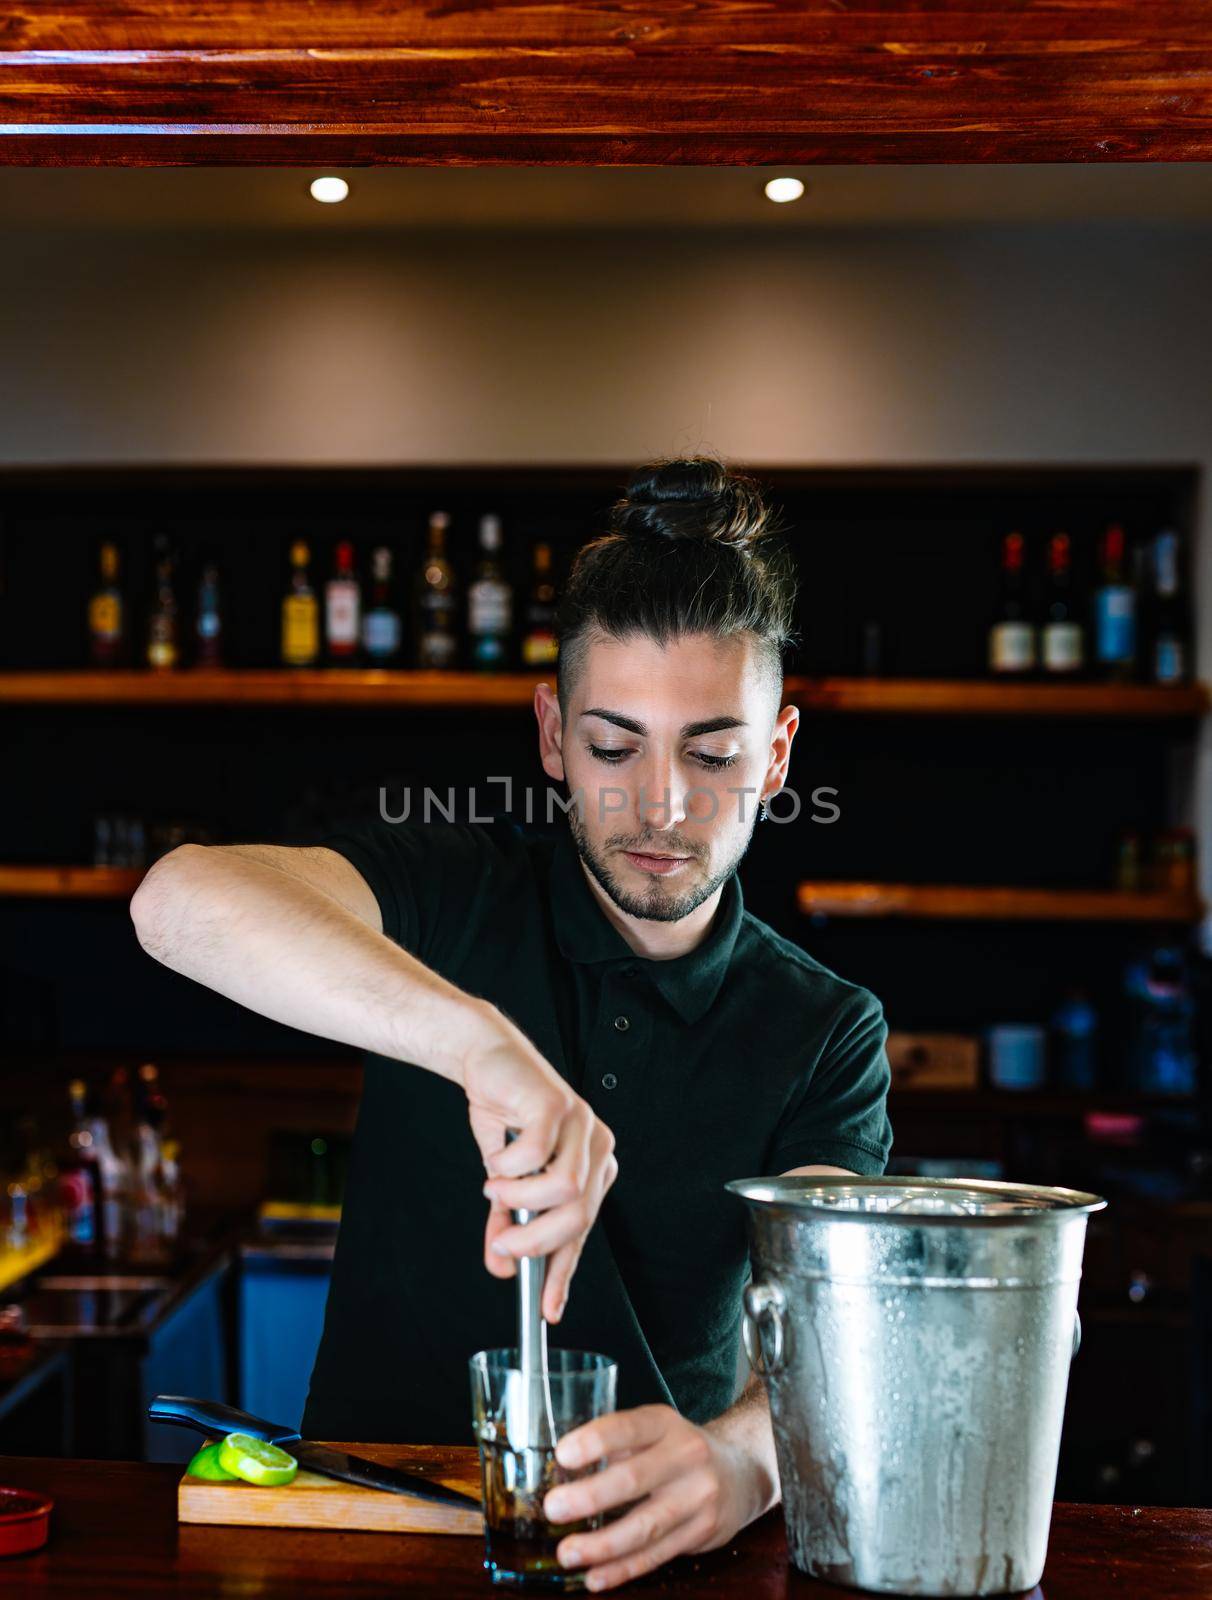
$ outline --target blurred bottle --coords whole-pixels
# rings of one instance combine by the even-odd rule
[[[316,664],[319,654],[319,624],[318,601],[309,576],[310,551],[305,541],[296,539],[290,550],[291,569],[286,592],[281,603],[281,630],[280,651],[282,664],[294,667],[310,667]]]
[[[160,1177],[161,1155],[159,1142],[155,1131],[149,1123],[141,1120],[136,1129],[131,1175],[131,1254],[136,1260],[158,1255],[161,1241],[161,1210]]]
[[[1195,835],[1192,829],[1180,827],[1163,830],[1157,834],[1153,842],[1150,871],[1151,887],[1160,892],[1178,894],[1195,894],[1197,887],[1196,876]]]
[[[1097,1042],[1098,1020],[1097,1013],[1086,992],[1078,987],[1067,992],[1051,1019],[1052,1075],[1057,1087],[1072,1091],[1090,1090],[1095,1086],[1097,1071]]]
[[[1128,964],[1125,974],[1125,988],[1130,1010],[1127,1067],[1128,1086],[1141,1094],[1195,1094],[1198,1064],[1195,1043],[1195,1008],[1184,951],[1178,945],[1160,945]]]
[[[125,1242],[127,1209],[130,1185],[128,1164],[116,1151],[111,1140],[111,1130],[97,1097],[90,1095],[88,1103],[87,1130],[90,1136],[89,1147],[95,1159],[99,1200],[97,1216],[98,1245],[101,1253],[109,1258],[119,1255]]]
[[[111,667],[121,664],[126,657],[126,609],[120,585],[120,559],[117,545],[107,539],[99,547],[99,583],[89,600],[87,612],[90,660],[94,666]]]
[[[458,647],[457,628],[457,578],[447,555],[446,542],[450,519],[446,511],[436,511],[430,514],[427,532],[426,552],[414,581],[415,643],[415,665],[425,669],[450,669],[457,664]]]
[[[161,1211],[160,1215],[161,1237],[169,1244],[177,1239],[181,1229],[184,1213],[184,1199],[179,1167],[180,1145],[175,1139],[166,1139],[161,1146],[160,1175],[160,1195]]]
[[[480,671],[498,671],[506,667],[512,621],[513,590],[504,573],[501,557],[502,537],[500,518],[492,513],[481,516],[478,533],[480,556],[474,578],[468,589],[468,625],[470,664]]]
[[[552,573],[552,552],[549,543],[539,541],[533,546],[531,583],[525,614],[525,630],[522,641],[521,653],[523,665],[540,667],[556,663],[558,656],[558,643],[555,628],[556,594]]]
[[[1118,523],[1108,526],[1102,535],[1099,548],[1099,566],[1100,580],[1094,594],[1095,661],[1102,676],[1119,682],[1133,677],[1136,658],[1136,593],[1127,576],[1125,532]]]
[[[1044,619],[1041,631],[1041,653],[1044,672],[1050,677],[1079,675],[1084,667],[1084,633],[1075,613],[1072,590],[1071,544],[1067,533],[1057,532],[1050,537],[1047,548],[1047,586]]]
[[[1116,838],[1113,883],[1116,890],[1128,893],[1135,893],[1145,888],[1144,860],[1141,834],[1135,828],[1125,828],[1120,830]]]
[[[175,566],[170,544],[166,536],[157,536],[155,543],[154,588],[153,601],[148,617],[146,663],[154,670],[172,670],[180,664],[179,616],[175,587]]]
[[[1190,676],[1189,620],[1181,589],[1179,536],[1174,530],[1164,530],[1156,535],[1151,547],[1148,676],[1157,684],[1174,685],[1186,682]]]
[[[1026,676],[1036,668],[1036,629],[1030,617],[1025,580],[1025,540],[1019,531],[1011,531],[1004,536],[1001,545],[1000,586],[997,614],[989,632],[989,671],[996,676]]]
[[[361,638],[361,586],[356,572],[354,546],[349,540],[342,540],[335,546],[333,574],[326,585],[325,594],[326,641],[328,659],[335,664],[351,664],[356,660]]]
[[[195,666],[202,668],[218,668],[224,664],[224,644],[221,595],[218,567],[213,561],[203,564],[198,586],[195,625]]]
[[[72,1246],[91,1251],[97,1247],[100,1198],[100,1181],[87,1113],[85,1083],[78,1078],[69,1083],[69,1127],[63,1152],[58,1161],[58,1179],[59,1201],[67,1240]]]
[[[400,613],[394,599],[392,585],[392,552],[387,545],[379,545],[372,551],[369,602],[362,620],[362,645],[367,662],[376,667],[388,667],[396,661],[400,651],[402,630]]]

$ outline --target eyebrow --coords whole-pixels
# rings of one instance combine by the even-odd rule
[[[681,737],[694,737],[710,733],[744,727],[748,724],[742,719],[731,716],[723,716],[682,725]],[[639,736],[645,736],[649,733],[647,727],[637,720],[604,708],[592,707],[581,713],[582,717],[596,717]]]

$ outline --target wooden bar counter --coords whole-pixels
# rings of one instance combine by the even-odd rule
[[[182,1526],[176,1523],[177,1466],[7,1457],[0,1459],[0,1484],[45,1491],[55,1499],[48,1547],[32,1555],[0,1560],[0,1592],[9,1600],[48,1595],[110,1600],[120,1597],[255,1596],[257,1600],[302,1600],[338,1594],[354,1597],[440,1596],[442,1600],[485,1600],[492,1588],[482,1568],[482,1543],[476,1538]],[[1135,1600],[1181,1600],[1212,1595],[1212,1510],[1061,1505],[1055,1509],[1047,1570],[1032,1600],[1102,1600],[1113,1595]],[[720,1551],[680,1560],[619,1592],[659,1590],[666,1597],[709,1594],[725,1600],[807,1600],[851,1593],[811,1581],[789,1566],[780,1512],[762,1518]]]

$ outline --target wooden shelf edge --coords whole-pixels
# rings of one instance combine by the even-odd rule
[[[492,674],[407,670],[322,668],[294,671],[287,669],[185,670],[167,673],[133,670],[0,672],[0,704],[29,705],[79,704],[272,706],[455,706],[513,708],[529,706],[537,683],[554,678],[554,671]],[[1209,708],[1209,691],[1203,683],[1172,687],[1143,684],[1051,683],[1007,684],[989,680],[818,678],[795,675],[787,677],[784,694],[808,712],[856,715],[1139,718],[1195,718]]]
[[[0,865],[0,898],[44,898],[126,900],[133,894],[144,874],[145,869],[42,865]]]
[[[793,676],[786,679],[786,697],[800,700],[804,709],[874,715],[939,716],[1182,718],[1202,716],[1209,708],[1208,686],[1198,683],[1171,687],[1147,684],[1059,683],[1007,683],[991,680],[840,678],[812,678]]]
[[[803,914],[856,918],[912,918],[1003,921],[1102,921],[1196,923],[1205,911],[1198,895],[1180,893],[945,885],[850,882],[803,882],[797,888],[797,907]]]
[[[466,705],[480,707],[529,705],[541,674],[490,674],[331,668],[311,670],[268,669],[188,670],[161,673],[129,670],[0,673],[0,703],[18,704],[195,705],[274,705],[390,706],[395,705]]]

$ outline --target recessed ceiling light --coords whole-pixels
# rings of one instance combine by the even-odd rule
[[[766,184],[764,192],[768,199],[776,203],[785,203],[797,200],[802,197],[805,191],[805,184],[796,177],[780,177],[769,180]]]
[[[324,176],[313,180],[310,185],[310,194],[318,202],[329,204],[342,201],[349,195],[349,185],[345,179],[334,176]]]

